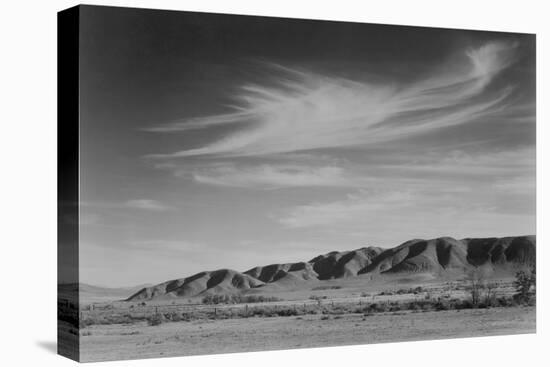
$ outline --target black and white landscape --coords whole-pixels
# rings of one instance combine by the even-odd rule
[[[231,269],[223,269],[201,272],[186,278],[178,279],[143,288],[129,297],[126,301],[155,300],[199,297],[240,293],[268,295],[281,292],[311,290],[328,280],[341,280],[333,283],[373,283],[377,280],[401,283],[428,282],[435,280],[446,280],[463,279],[467,276],[478,272],[480,276],[511,275],[521,267],[532,265],[535,260],[535,236],[518,237],[471,239],[456,240],[452,238],[441,238],[430,240],[411,240],[393,248],[367,247],[349,251],[335,251],[320,255],[306,262],[300,262],[257,266],[242,273]]]
[[[78,328],[81,361],[89,361],[507,334],[535,332],[535,35],[522,34],[85,6],[80,6],[80,110],[79,285],[60,278],[60,295],[79,293]]]
[[[200,272],[190,276],[136,289],[109,289],[80,284],[82,308],[80,322],[82,339],[81,360],[99,360],[260,350],[472,336],[526,333],[535,331],[534,265],[536,253],[536,241],[534,236],[498,238],[471,238],[459,240],[448,237],[426,240],[411,240],[393,248],[367,247],[349,251],[334,251],[314,257],[310,261],[257,266],[243,272],[227,269]]]

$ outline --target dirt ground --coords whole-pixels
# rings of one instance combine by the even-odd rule
[[[338,316],[313,315],[284,317],[213,320],[199,320],[188,322],[171,322],[155,326],[149,326],[144,323],[129,325],[94,325],[81,331],[81,361],[95,361],[223,353],[349,345],[388,342],[531,333],[536,331],[535,307],[509,307],[504,308],[453,310],[434,312],[400,312],[365,316],[361,314],[349,314]]]

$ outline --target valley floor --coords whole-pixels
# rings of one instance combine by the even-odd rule
[[[498,308],[419,312],[399,312],[374,314],[367,316],[362,314],[326,315],[306,315],[298,317],[246,318],[218,320],[201,320],[164,323],[157,326],[149,326],[145,323],[130,324],[92,325],[84,330],[81,339],[81,361],[95,361],[222,353],[336,346],[390,342],[532,333],[536,330],[536,307],[504,307]]]

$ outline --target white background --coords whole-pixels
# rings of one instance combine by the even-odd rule
[[[55,355],[56,325],[56,12],[77,4],[73,1],[8,1],[1,4],[0,61],[1,65],[0,144],[0,216],[0,272],[0,363],[5,366],[20,365],[63,366],[75,363]],[[548,237],[548,198],[549,177],[544,165],[548,163],[548,90],[550,59],[550,23],[545,1],[517,0],[391,1],[302,1],[262,0],[113,1],[91,1],[90,4],[128,6],[337,20],[537,33],[538,72],[537,151],[537,196],[538,290],[537,335],[475,338],[438,341],[399,343],[346,347],[131,361],[109,362],[109,366],[176,366],[184,363],[188,366],[293,366],[297,365],[336,366],[343,364],[381,366],[495,366],[542,365],[547,363],[549,346],[548,301],[547,281]]]

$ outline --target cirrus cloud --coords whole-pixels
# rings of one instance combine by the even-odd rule
[[[476,121],[507,108],[506,100],[513,91],[513,86],[503,86],[487,91],[488,86],[496,76],[514,62],[517,44],[508,42],[491,42],[481,47],[464,51],[462,57],[454,61],[446,70],[405,85],[390,81],[385,83],[353,80],[280,67],[279,71],[284,74],[278,83],[271,85],[243,85],[233,112],[217,115],[201,117],[144,129],[151,132],[170,133],[216,126],[241,124],[225,137],[200,147],[168,153],[150,154],[150,158],[165,159],[208,155],[236,157],[241,156],[257,156],[325,148],[338,148],[368,145],[428,132],[434,129]]]

